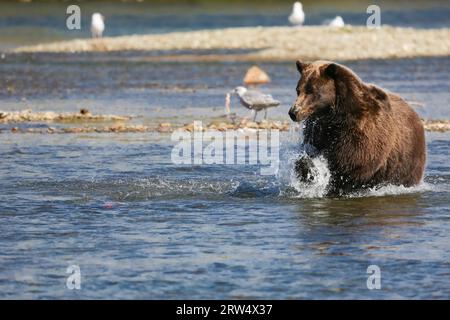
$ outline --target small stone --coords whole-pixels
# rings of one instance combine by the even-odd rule
[[[157,131],[161,133],[170,132],[172,131],[172,128],[171,123],[159,123],[157,130]]]
[[[272,129],[272,124],[266,121],[261,121],[263,122],[259,123],[258,127],[260,128],[258,129]]]
[[[244,127],[256,129],[260,128],[259,127],[258,123],[251,121],[250,121],[246,123]]]
[[[190,132],[193,132],[194,130],[194,125],[192,122],[191,124],[187,124],[184,126],[183,126],[182,130]]]
[[[224,122],[222,122],[217,125],[217,130],[222,131],[226,131],[228,128],[228,124]]]
[[[82,115],[86,115],[86,116],[91,114],[89,110],[84,108],[83,108],[81,109],[80,110],[80,114]]]

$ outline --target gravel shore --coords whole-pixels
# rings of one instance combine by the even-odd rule
[[[105,38],[101,39],[81,39],[22,47],[16,48],[14,52],[99,52],[122,51],[165,51],[148,59],[199,60],[260,60],[289,61],[300,58],[307,60],[321,59],[336,60],[344,60],[401,58],[450,55],[450,29],[425,29],[403,28],[384,26],[379,29],[369,29],[365,27],[347,26],[343,28],[332,28],[324,26],[306,26],[301,28],[287,27],[259,27],[183,32],[153,35],[137,35]],[[180,53],[179,50],[192,51],[192,53]],[[204,50],[213,50],[205,54]],[[222,52],[228,49],[232,52]]]
[[[222,117],[219,119],[209,120],[205,126],[201,128],[195,127],[195,123],[187,123],[183,125],[167,122],[155,121],[152,125],[138,124],[126,124],[133,117],[129,116],[107,115],[93,115],[88,111],[81,113],[57,113],[52,111],[42,112],[32,112],[32,110],[23,110],[25,111],[0,112],[0,124],[5,124],[29,122],[42,123],[63,123],[71,126],[64,128],[25,128],[13,127],[7,131],[15,133],[69,133],[112,132],[118,133],[133,132],[153,132],[166,133],[175,130],[179,130],[191,132],[195,130],[215,130],[219,131],[234,130],[271,130],[289,131],[291,122],[287,120],[274,120],[254,122],[244,118],[229,119]],[[450,120],[422,120],[426,131],[445,132],[450,131]],[[96,122],[113,122],[114,124],[104,126],[100,126],[91,125]],[[0,133],[5,130],[0,127]],[[81,126],[82,122],[86,125]],[[90,126],[85,126],[90,123]]]

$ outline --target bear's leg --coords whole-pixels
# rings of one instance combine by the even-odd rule
[[[313,171],[314,165],[310,157],[306,156],[301,156],[300,158],[296,160],[295,165],[295,169],[297,176],[297,178],[304,182],[310,182],[314,181],[314,176]]]

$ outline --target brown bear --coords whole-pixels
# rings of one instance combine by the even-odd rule
[[[304,63],[297,61],[297,68],[301,75],[297,88],[297,99],[288,113],[292,120],[297,122],[304,121],[304,144],[312,146],[317,155],[323,155],[327,160],[331,176],[328,193],[332,195],[340,195],[361,189],[390,184],[409,187],[419,184],[422,180],[426,159],[426,148],[423,124],[414,110],[399,96],[388,92],[372,84],[365,83],[347,67],[333,62],[323,61]],[[312,161],[307,156],[297,160],[296,167],[297,175],[304,180],[312,179],[310,172]]]

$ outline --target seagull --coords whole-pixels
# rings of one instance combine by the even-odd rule
[[[91,30],[92,38],[101,38],[105,27],[104,21],[105,19],[103,15],[99,13],[95,13],[92,15],[91,22]]]
[[[251,110],[254,115],[252,120],[255,121],[258,112],[264,109],[265,113],[264,119],[267,119],[267,109],[270,107],[276,107],[280,105],[280,102],[274,99],[271,95],[265,94],[255,90],[248,90],[246,87],[238,86],[233,90],[229,93],[233,93],[237,95],[242,105],[247,108]]]
[[[327,24],[331,27],[340,28],[345,26],[345,24],[343,18],[341,16],[337,16]]]
[[[297,2],[299,1],[295,2],[293,6],[293,10],[291,14],[288,19],[291,24],[295,26],[299,26],[303,25],[305,19],[305,15],[303,11],[303,8],[301,2]]]

